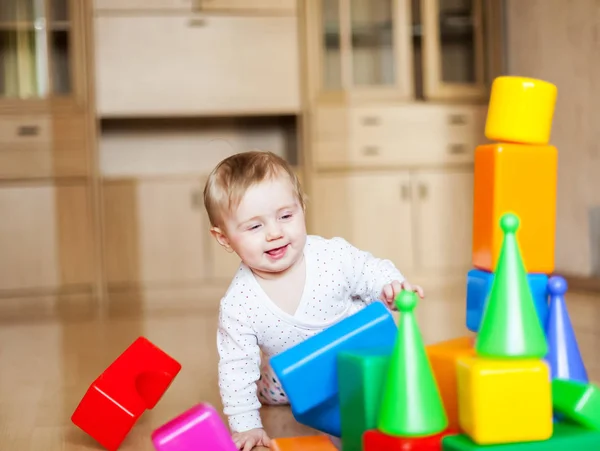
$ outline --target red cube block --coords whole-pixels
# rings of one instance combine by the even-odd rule
[[[129,346],[90,386],[71,417],[73,423],[99,442],[102,446],[110,451],[116,451],[129,432],[146,409],[152,409],[159,401],[181,369],[180,364],[145,338],[141,336]]]
[[[450,429],[445,430],[438,434],[419,437],[400,437],[388,435],[378,430],[366,430],[363,435],[363,451],[442,451],[442,438],[448,435],[455,435],[460,432]]]

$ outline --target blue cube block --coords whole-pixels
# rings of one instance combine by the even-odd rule
[[[391,346],[395,343],[397,329],[392,314],[381,302],[374,302],[358,312],[299,344],[271,358],[270,363],[290,401],[292,412],[297,421],[308,426],[337,437],[341,437],[341,418],[338,394],[337,354],[342,351]]]
[[[490,292],[494,278],[494,274],[490,272],[477,269],[473,269],[468,272],[467,279],[466,320],[466,325],[469,330],[474,332],[478,332],[483,315],[486,300]],[[536,309],[541,326],[545,329],[548,312],[548,299],[547,288],[548,278],[547,274],[530,273],[527,276]]]

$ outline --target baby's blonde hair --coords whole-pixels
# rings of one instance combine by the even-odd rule
[[[265,151],[249,151],[233,155],[221,161],[213,170],[209,176],[204,189],[204,204],[212,227],[222,227],[223,217],[223,212],[230,211],[238,206],[245,193],[250,187],[267,179],[276,177],[283,174],[289,176],[298,200],[303,208],[305,208],[305,196],[297,176],[290,165],[282,158],[271,152]]]

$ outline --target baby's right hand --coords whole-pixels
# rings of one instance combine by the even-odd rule
[[[232,438],[235,444],[238,449],[244,451],[248,451],[252,450],[256,446],[261,446],[270,447],[270,439],[263,428],[256,428],[247,431],[241,432],[237,432],[232,435]]]

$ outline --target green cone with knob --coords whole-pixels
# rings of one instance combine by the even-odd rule
[[[391,356],[383,389],[383,397],[379,412],[378,429],[385,434],[402,437],[414,437],[432,435],[443,431],[449,424],[437,383],[433,374],[414,312],[417,302],[417,294],[411,291],[401,291],[394,300],[400,313],[397,336]]]
[[[476,353],[480,356],[490,358],[544,358],[548,351],[547,343],[544,331],[539,321],[516,234],[520,224],[520,220],[515,214],[507,213],[501,217],[500,223],[504,236],[502,247],[495,272],[495,276],[484,313],[475,346]]]

